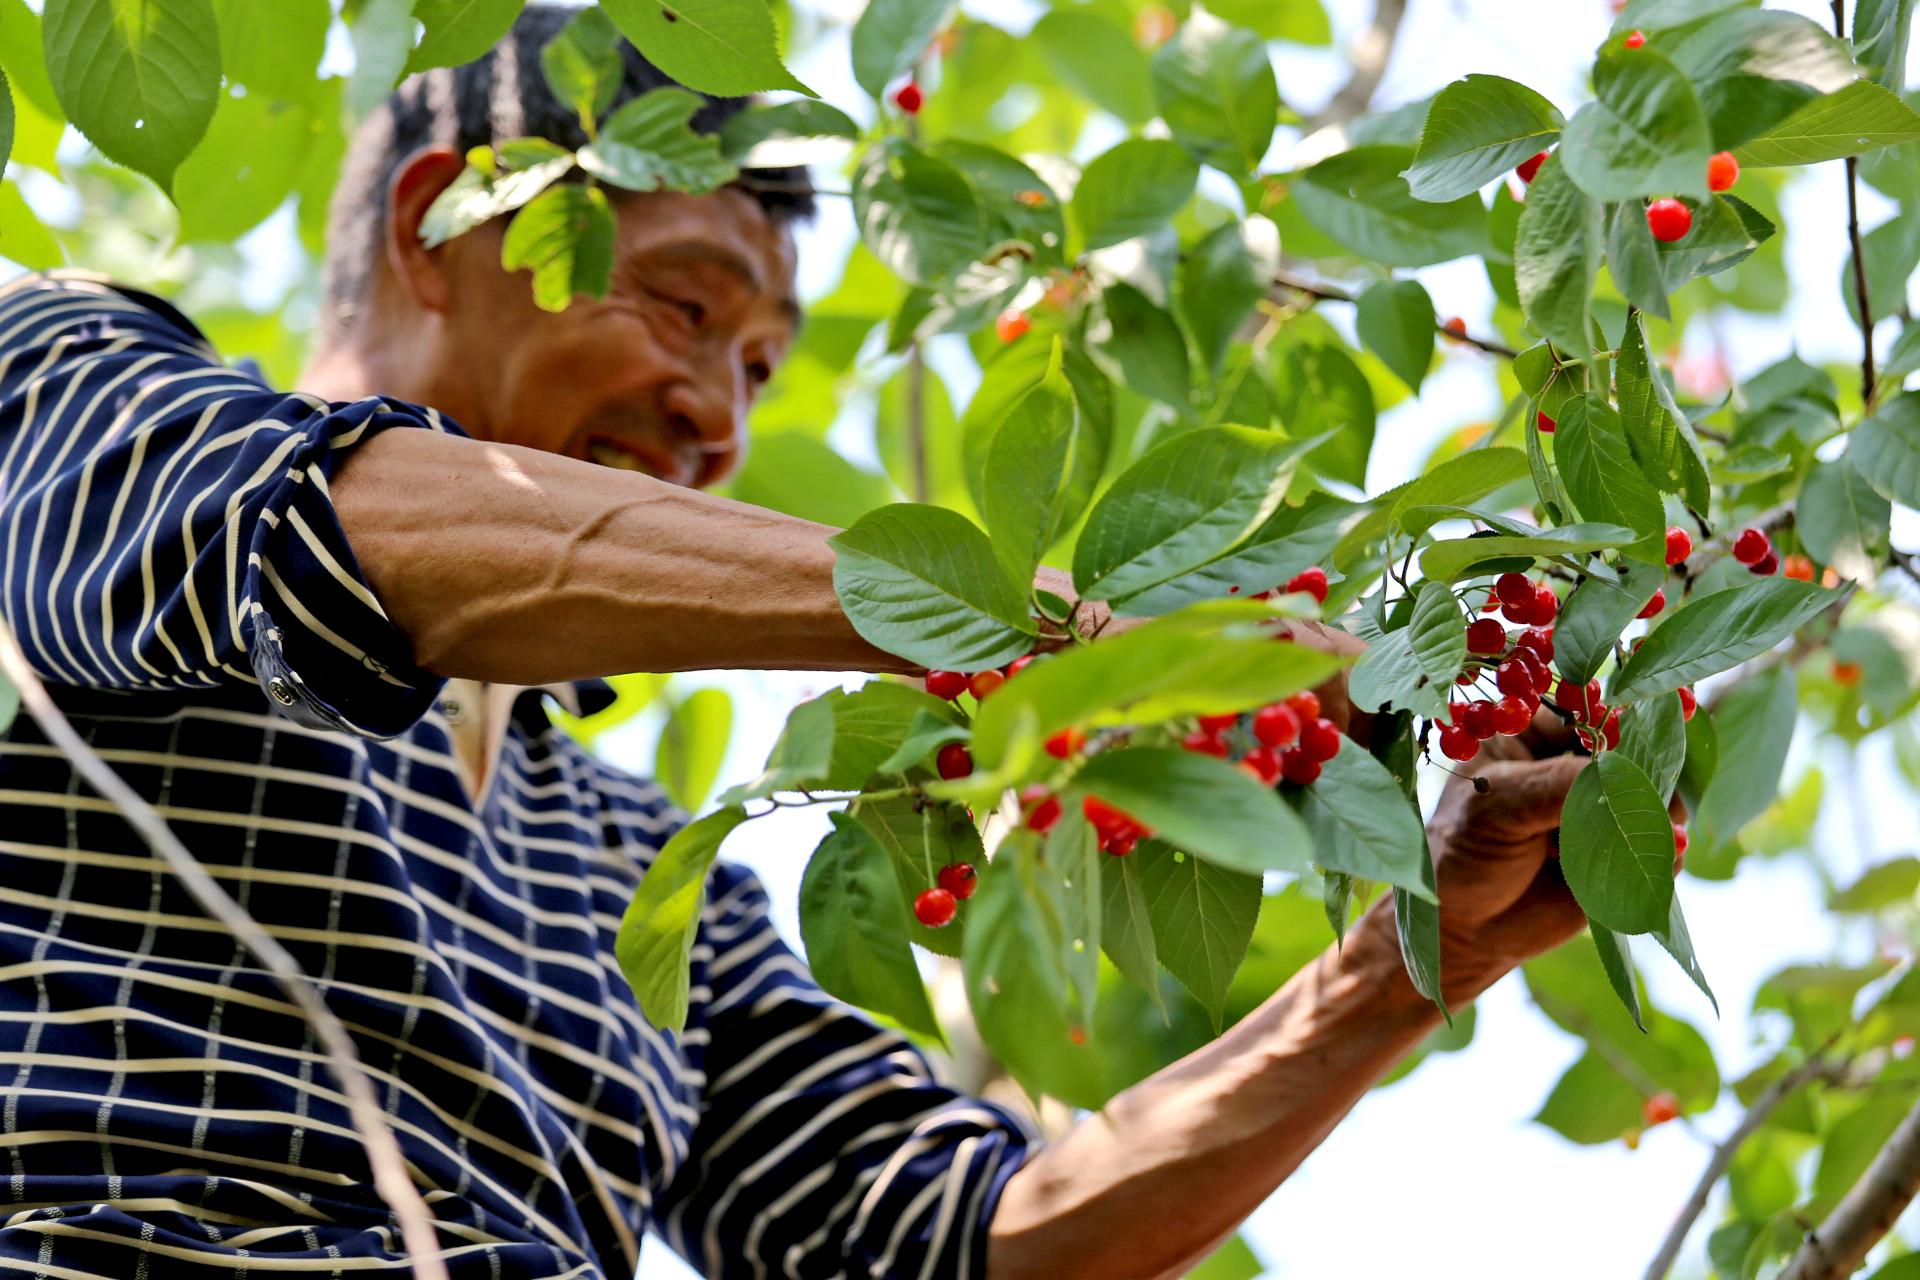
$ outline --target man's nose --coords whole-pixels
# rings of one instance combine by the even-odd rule
[[[705,452],[725,452],[738,448],[745,431],[747,402],[742,389],[731,384],[739,380],[706,377],[676,381],[668,387],[663,398],[663,408],[673,429]]]

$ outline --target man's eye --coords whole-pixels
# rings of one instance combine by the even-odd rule
[[[771,379],[773,371],[769,363],[762,361],[754,361],[747,364],[746,371],[749,378],[755,385],[763,385]]]
[[[706,314],[704,306],[698,302],[684,299],[662,293],[653,293],[654,298],[661,303],[681,313],[690,324],[697,327],[704,321]]]

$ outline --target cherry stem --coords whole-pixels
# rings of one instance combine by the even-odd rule
[[[1315,283],[1286,272],[1275,272],[1272,278],[1274,285],[1315,299],[1353,304],[1359,300],[1350,292],[1331,286]],[[1509,359],[1516,357],[1520,352],[1497,341],[1454,332],[1436,321],[1435,330],[1453,341],[1474,347],[1487,353]]]

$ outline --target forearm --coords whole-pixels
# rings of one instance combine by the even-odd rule
[[[1370,1087],[1439,1022],[1439,1012],[1415,993],[1402,970],[1390,913],[1376,907],[1348,937],[1344,950],[1328,950],[1223,1036],[1129,1089],[1038,1154],[1009,1181],[991,1225],[988,1280],[1092,1280],[1151,1280],[1195,1260],[1228,1233],[1288,1177]]]
[[[389,430],[356,447],[332,482],[335,506],[356,557],[388,615],[413,643],[416,662],[439,674],[526,685],[626,672],[731,668],[904,671],[915,668],[863,641],[843,615],[832,586],[833,553],[825,526],[626,472],[535,450],[416,430]]]

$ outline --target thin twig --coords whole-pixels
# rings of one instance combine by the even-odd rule
[[[1817,1053],[1770,1086],[1757,1098],[1730,1134],[1714,1148],[1710,1159],[1645,1273],[1645,1280],[1664,1280],[1677,1258],[1691,1229],[1707,1205],[1713,1188],[1729,1169],[1740,1148],[1766,1121],[1777,1107],[1802,1086],[1815,1078],[1829,1077],[1846,1065],[1832,1063]]]
[[[1273,274],[1274,285],[1315,299],[1353,304],[1358,299],[1351,293],[1333,286],[1316,283],[1284,271]],[[1437,321],[1435,330],[1454,341],[1475,347],[1490,354],[1510,359],[1518,355],[1517,351],[1495,340],[1482,338],[1455,332]]]
[[[1873,327],[1858,207],[1858,159],[1849,155],[1845,160],[1848,207],[1848,229],[1852,255],[1852,276],[1862,338],[1861,376],[1863,405],[1871,409],[1877,392],[1872,331]],[[1835,35],[1845,41],[1844,0],[1832,0]]]
[[[921,344],[917,338],[911,342],[908,353],[907,420],[905,426],[907,457],[914,501],[924,504],[929,501],[930,486],[927,454],[925,400],[926,366]]]
[[[126,784],[70,724],[29,664],[10,627],[0,619],[0,667],[16,686],[26,711],[92,787],[116,807],[201,907],[234,935],[282,987],[309,1022],[346,1097],[352,1126],[366,1153],[376,1190],[398,1223],[403,1245],[420,1280],[446,1280],[447,1274],[432,1215],[413,1180],[348,1033],[288,951],[251,918],[176,837],[153,806]]]
[[[1332,124],[1342,124],[1365,113],[1385,76],[1407,7],[1406,0],[1378,0],[1373,21],[1356,38],[1350,50],[1352,70],[1348,80],[1321,109],[1304,122],[1304,131],[1309,133]]]
[[[1781,1276],[1781,1280],[1841,1280],[1856,1271],[1875,1244],[1889,1232],[1920,1189],[1920,1106],[1916,1106],[1903,1120],[1864,1173],[1820,1226],[1808,1229],[1801,1246]]]

